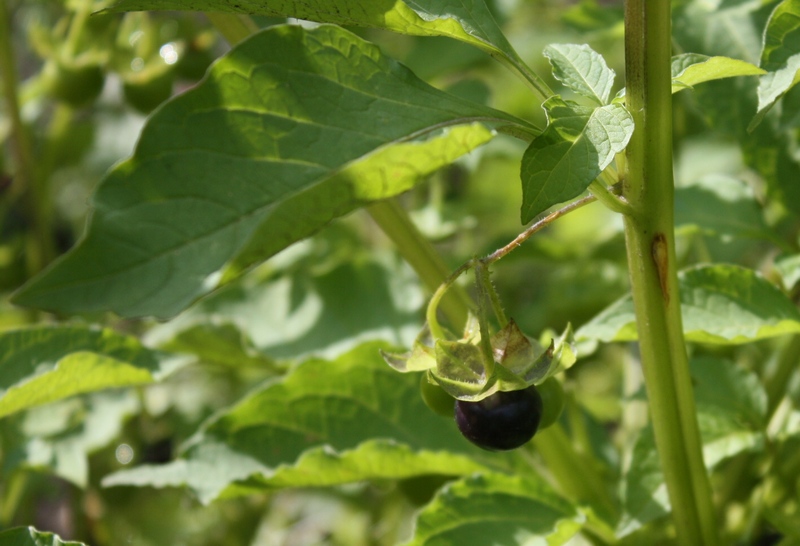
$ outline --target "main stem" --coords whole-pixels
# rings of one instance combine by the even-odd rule
[[[623,186],[623,195],[634,211],[624,218],[629,268],[639,336],[639,344],[653,428],[672,508],[679,544],[713,546],[719,543],[708,476],[703,461],[702,449],[683,333],[677,279],[673,226],[674,191],[672,165],[671,52],[670,2],[666,0],[625,0],[626,101],[637,127],[627,149],[628,170]]]

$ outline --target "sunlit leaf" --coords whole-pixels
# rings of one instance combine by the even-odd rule
[[[699,266],[680,272],[679,283],[684,331],[687,340],[706,343],[725,344],[738,344],[781,335],[800,332],[800,312],[792,301],[776,287],[754,271],[739,266],[718,264]],[[578,330],[576,337],[580,339],[595,339],[607,342],[614,341],[628,341],[638,339],[632,298],[628,295],[617,301]]]
[[[404,546],[458,546],[468,544],[487,544],[518,545],[537,544],[560,545],[568,541],[581,527],[585,520],[584,516],[576,511],[575,507],[558,496],[541,479],[516,477],[497,474],[477,474],[448,485],[418,514],[413,539]]]
[[[593,50],[588,45],[562,44],[551,44],[546,47],[543,53],[549,60],[553,68],[553,75],[566,86],[581,95],[591,99],[599,105],[603,105],[607,103],[614,80],[615,72],[607,66],[602,56]]]
[[[746,61],[719,56],[713,57],[691,53],[674,56],[672,60],[673,93],[687,87],[691,87],[704,82],[731,77],[764,74],[764,70]]]
[[[308,360],[283,379],[269,383],[232,408],[211,419],[188,445],[182,458],[167,465],[138,467],[115,474],[105,479],[105,485],[132,484],[162,486],[189,485],[205,503],[221,495],[239,494],[253,488],[326,485],[371,479],[397,479],[426,474],[458,475],[486,467],[469,456],[478,450],[461,437],[454,424],[432,415],[420,397],[418,374],[399,374],[383,362],[378,350],[387,346],[368,342],[333,361]]]
[[[592,109],[579,106],[557,97],[551,97],[544,104],[549,120],[548,128],[530,144],[523,157],[521,171],[523,198],[521,221],[525,224],[552,206],[566,201],[580,195],[589,185],[611,162],[616,154],[624,150],[633,132],[633,119],[621,104],[613,104]]]
[[[426,175],[492,138],[488,124],[518,122],[506,114],[453,97],[422,82],[402,66],[384,56],[377,47],[340,28],[327,25],[310,30],[286,25],[270,28],[241,43],[214,65],[202,83],[157,110],[143,131],[133,157],[114,168],[96,190],[88,233],[74,250],[16,293],[16,303],[66,312],[112,310],[124,316],[172,316],[215,287],[221,278],[229,279],[355,208],[404,192]]]
[[[158,380],[185,363],[185,359],[173,358],[145,348],[135,338],[117,333],[109,329],[96,329],[78,326],[40,326],[3,332],[0,337],[0,417],[35,406],[52,402],[78,394],[105,389],[145,384]]]

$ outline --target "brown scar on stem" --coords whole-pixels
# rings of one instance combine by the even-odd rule
[[[654,237],[651,246],[652,257],[658,274],[663,299],[668,305],[670,300],[667,281],[668,277],[668,250],[666,238],[663,233],[657,233]]]

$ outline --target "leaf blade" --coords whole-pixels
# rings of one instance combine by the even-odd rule
[[[393,196],[418,182],[418,175],[433,171],[494,136],[486,124],[512,117],[441,92],[417,79],[407,69],[383,56],[378,48],[337,27],[324,26],[308,31],[295,26],[273,27],[238,45],[228,56],[216,63],[203,83],[159,109],[145,127],[133,157],[110,171],[93,198],[94,211],[88,232],[75,249],[15,294],[15,303],[68,312],[112,310],[123,316],[172,316],[218,284],[229,261],[236,263],[233,274],[323,227],[330,220],[374,200]],[[427,164],[409,164],[406,157],[413,149]],[[383,164],[387,153],[396,161],[387,167]],[[301,214],[306,206],[314,215]]]
[[[738,344],[800,331],[800,313],[792,302],[776,287],[755,272],[738,266],[718,264],[707,266],[699,266],[683,271],[679,276],[679,284],[685,337],[690,341],[717,344]],[[636,324],[632,301],[629,294],[614,303],[581,328],[576,335],[579,339],[595,339],[607,342],[637,340]]]

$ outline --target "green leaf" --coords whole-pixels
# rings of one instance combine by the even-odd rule
[[[351,260],[353,253],[342,254],[348,258],[342,263],[330,263],[320,270],[312,269],[317,254],[313,253],[285,273],[264,277],[246,276],[229,284],[172,320],[149,331],[146,337],[148,344],[168,350],[191,352],[209,360],[240,366],[248,364],[274,367],[267,355],[273,359],[301,358],[309,354],[332,358],[369,339],[383,339],[398,344],[410,343],[419,327],[419,311],[425,300],[412,271],[396,257],[376,254]]]
[[[709,81],[732,77],[765,74],[764,70],[746,61],[722,56],[711,57],[694,53],[673,56],[672,63],[673,93],[685,88],[690,88],[698,84]]]
[[[7,331],[0,335],[0,417],[75,395],[99,390],[145,384],[158,380],[187,362],[181,358],[171,358],[143,347],[135,338],[119,334],[109,329],[93,329],[77,326],[38,326],[24,329]]]
[[[526,223],[555,204],[561,203],[580,195],[589,185],[611,162],[616,154],[625,149],[633,131],[633,119],[621,104],[613,104],[593,109],[582,107],[557,97],[552,97],[543,103],[550,121],[547,129],[530,144],[522,159],[521,172],[523,190],[522,223]]]
[[[85,546],[83,542],[63,541],[59,536],[46,532],[41,532],[30,526],[28,527],[19,527],[0,532],[0,546],[81,546]]]
[[[690,364],[698,415],[698,422],[702,438],[704,460],[707,467],[712,469],[725,459],[745,451],[762,450],[764,445],[763,430],[765,424],[767,397],[756,375],[726,360],[710,358],[692,359]],[[647,426],[634,447],[630,466],[625,477],[623,499],[625,511],[617,534],[623,537],[648,522],[668,514],[671,510],[651,426]]]
[[[795,85],[800,81],[800,48],[798,44],[800,40],[800,0],[783,0],[775,8],[770,16],[763,34],[763,44],[760,61],[761,67],[770,72],[760,78],[758,90],[758,107],[757,112],[748,129],[753,130],[763,119],[765,115],[778,100]]]
[[[800,0],[783,0],[773,10],[767,23],[763,36],[763,46],[761,52],[761,65],[765,70],[773,71],[786,64],[790,57],[798,53],[797,43],[800,38]]]
[[[754,271],[739,266],[718,264],[698,266],[679,273],[679,285],[685,337],[690,341],[719,344],[739,344],[800,331],[800,312],[791,300],[776,287]],[[632,298],[628,295],[617,301],[578,330],[576,339],[597,339],[605,342],[618,341],[629,341],[638,339]]]
[[[188,445],[183,458],[164,466],[145,466],[113,474],[105,479],[104,485],[189,485],[206,503],[221,495],[239,494],[256,487],[320,486],[370,479],[394,479],[433,473],[458,475],[487,467],[471,457],[478,450],[465,441],[452,423],[431,415],[419,393],[419,377],[415,374],[399,374],[385,364],[378,352],[384,344],[366,343],[333,361],[309,360],[299,365],[283,379],[270,382],[235,406],[211,419]]]
[[[685,186],[675,189],[675,224],[678,232],[698,231],[728,238],[742,238],[749,237],[770,238],[771,235],[763,217],[762,211],[750,186],[737,178],[720,174],[712,174],[703,177]]]
[[[150,117],[132,158],[118,165],[104,178],[93,199],[94,210],[88,232],[76,248],[15,294],[19,304],[68,312],[111,310],[125,316],[172,316],[215,286],[323,227],[329,221],[366,204],[406,191],[426,175],[490,139],[494,133],[484,124],[518,122],[512,117],[436,90],[384,55],[375,46],[336,26],[323,26],[310,30],[288,25],[273,27],[242,43],[215,64],[203,82],[162,107]]]
[[[315,0],[300,2],[285,0],[268,0],[243,4],[235,0],[120,0],[112,6],[111,11],[169,10],[189,10],[209,12],[229,12],[276,17],[288,17],[338,25],[380,28],[404,34],[424,36],[444,36],[457,39],[478,47],[492,54],[500,54],[519,63],[519,58],[497,24],[484,0]]]
[[[9,456],[21,461],[21,465],[35,468],[39,470],[46,469],[84,489],[89,483],[89,455],[119,437],[126,419],[140,410],[139,400],[131,389],[120,391],[109,391],[94,393],[81,399],[73,399],[53,404],[31,408],[26,414],[22,422],[21,431],[28,440],[9,450]]]
[[[777,70],[766,74],[759,79],[758,94],[758,107],[756,115],[748,128],[752,130],[762,121],[765,115],[773,105],[800,81],[800,52],[787,60],[786,64]]]
[[[785,289],[790,290],[800,281],[800,254],[794,254],[777,257],[775,261],[775,267],[781,278]]]
[[[539,544],[558,545],[563,544],[579,531],[586,519],[572,505],[559,497],[541,479],[515,477],[498,474],[480,474],[468,477],[448,485],[418,515],[413,538],[404,546],[459,546],[469,544],[481,544],[514,545]]]
[[[543,54],[551,62],[554,77],[566,86],[577,93],[594,101],[599,105],[603,105],[607,103],[616,73],[608,67],[602,56],[593,50],[588,45],[562,44],[551,44],[544,49]]]

